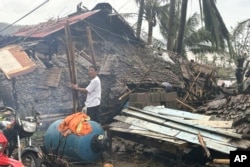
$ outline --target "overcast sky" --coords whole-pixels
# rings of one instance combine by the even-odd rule
[[[120,13],[124,13],[137,12],[138,9],[134,2],[136,0],[48,0],[48,2],[46,3],[31,14],[16,23],[17,24],[35,24],[46,21],[52,18],[64,17],[71,13],[76,12],[76,5],[81,2],[85,6],[89,9],[92,9],[97,3],[104,2],[108,2]],[[217,6],[229,31],[230,31],[232,26],[234,27],[237,23],[246,19],[250,18],[250,11],[249,13],[250,5],[250,0],[217,0]],[[0,0],[0,22],[12,23],[15,22],[46,1],[47,0]],[[198,0],[189,0],[188,12],[187,17],[189,17],[193,13],[198,10]]]

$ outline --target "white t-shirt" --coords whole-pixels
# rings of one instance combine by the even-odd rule
[[[85,102],[85,106],[88,107],[94,107],[100,105],[101,95],[101,84],[100,80],[98,76],[97,76],[91,80],[89,84],[86,88],[88,92],[87,95],[86,101]]]

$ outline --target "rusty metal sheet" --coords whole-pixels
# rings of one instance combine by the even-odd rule
[[[62,19],[49,21],[38,25],[22,29],[11,35],[16,36],[21,36],[26,37],[26,36],[30,37],[43,38],[53,33],[63,29],[65,25],[68,21],[69,25],[71,25],[76,23],[87,18],[88,17],[98,12],[100,10],[93,10],[95,11],[91,11],[77,15],[72,15],[74,16],[64,18]]]
[[[36,67],[36,65],[29,57],[26,53],[27,52],[23,51],[22,47],[17,45],[10,45],[0,49],[0,70],[5,74],[8,79],[10,79],[14,77],[26,74],[33,71]]]

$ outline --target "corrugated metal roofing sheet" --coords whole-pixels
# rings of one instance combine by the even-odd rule
[[[64,28],[64,26],[67,22],[71,25],[76,23],[87,18],[88,17],[100,11],[98,10],[93,10],[95,11],[91,11],[69,17],[54,21],[50,21],[43,23],[27,28],[22,29],[11,35],[18,36],[20,36],[27,37],[25,36],[39,38],[43,38],[47,36]]]
[[[23,51],[22,47],[17,45],[11,45],[0,49],[0,68],[4,73],[8,79],[28,73],[34,70],[36,67],[35,63],[29,58],[25,51]]]
[[[249,140],[243,139],[241,134],[238,134],[232,131],[229,131],[222,128],[213,128],[207,127],[200,125],[195,125],[187,123],[183,117],[183,119],[179,116],[187,114],[181,114],[176,110],[175,112],[177,117],[175,118],[171,115],[174,115],[174,111],[170,109],[171,116],[162,115],[159,111],[159,106],[150,106],[150,111],[145,110],[132,107],[128,107],[127,109],[123,109],[122,111],[124,115],[114,117],[115,120],[131,125],[146,129],[146,130],[151,131],[155,133],[159,133],[161,135],[165,135],[168,137],[175,138],[188,142],[201,145],[199,140],[197,134],[201,133],[203,139],[206,144],[206,147],[224,153],[229,154],[229,152],[238,149],[245,149],[249,148],[250,142]],[[129,134],[130,127],[131,126],[127,126],[127,131]],[[165,111],[169,110],[168,108],[164,108]],[[134,131],[132,132],[134,133],[141,134]],[[119,129],[115,129],[115,131],[119,131]],[[184,111],[180,112],[183,113]]]

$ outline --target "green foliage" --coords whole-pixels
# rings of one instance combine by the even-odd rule
[[[238,23],[238,24],[233,30],[231,39],[233,44],[232,44],[236,55],[234,56],[239,57],[240,57],[244,55],[243,53],[250,53],[250,18]]]

